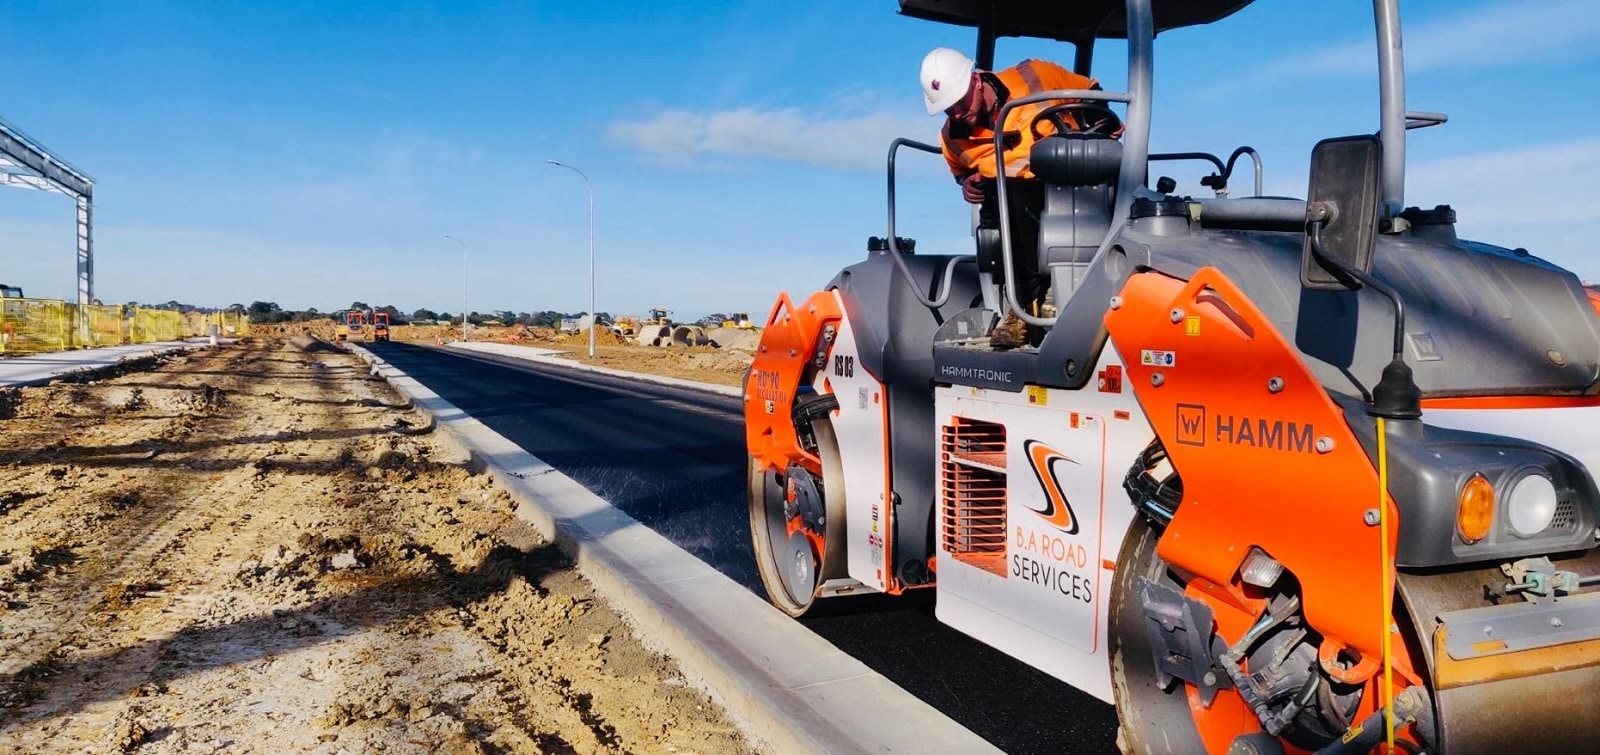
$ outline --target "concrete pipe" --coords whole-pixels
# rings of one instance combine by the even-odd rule
[[[674,346],[692,346],[705,345],[708,341],[704,330],[701,326],[687,325],[680,325],[673,328],[671,339]]]
[[[637,343],[644,346],[659,346],[668,343],[671,338],[671,330],[668,326],[648,325],[641,327],[637,337]]]

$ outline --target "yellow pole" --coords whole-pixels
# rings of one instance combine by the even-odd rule
[[[1394,701],[1392,679],[1392,602],[1389,589],[1392,569],[1388,551],[1389,529],[1387,498],[1388,467],[1387,463],[1385,418],[1380,417],[1376,419],[1378,469],[1380,483],[1378,501],[1380,536],[1380,564],[1381,584],[1380,588],[1382,631],[1383,698],[1386,726],[1386,752],[1392,755],[1395,751]]]

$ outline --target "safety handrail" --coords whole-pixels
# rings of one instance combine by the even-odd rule
[[[913,275],[901,255],[896,234],[896,159],[899,148],[904,146],[933,154],[941,154],[941,149],[932,145],[906,138],[895,138],[889,148],[887,162],[887,243],[890,256],[918,302],[931,309],[939,309],[947,303],[952,291],[955,267],[960,264],[975,261],[977,257],[970,255],[953,257],[946,266],[939,295],[931,299],[923,295]]]
[[[1026,323],[1042,327],[1054,326],[1056,318],[1039,318],[1025,311],[1016,296],[1015,285],[1016,274],[1013,259],[1005,164],[1004,127],[995,129],[994,143],[996,166],[996,179],[1002,247],[1002,266],[1004,278],[1004,294],[1006,306]],[[1011,99],[1001,107],[995,118],[996,124],[1004,124],[1010,111],[1019,106],[1052,100],[1090,100],[1104,102],[1133,103],[1133,97],[1129,93],[1079,89],[1081,90],[1049,90]],[[1118,233],[1124,220],[1126,202],[1119,198],[1118,205],[1111,227],[1097,252],[1097,258]],[[1119,191],[1130,188],[1121,185],[1126,182],[1119,179]]]
[[[1254,167],[1254,196],[1259,197],[1263,192],[1263,162],[1257,150],[1249,146],[1241,146],[1235,150],[1225,162],[1213,154],[1205,152],[1179,152],[1150,154],[1148,158],[1149,162],[1168,161],[1197,160],[1211,163],[1217,170],[1226,185],[1239,158],[1247,154],[1251,157]]]

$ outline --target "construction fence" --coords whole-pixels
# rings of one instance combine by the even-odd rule
[[[240,312],[182,313],[176,311],[120,305],[90,305],[85,307],[59,300],[16,298],[0,298],[0,354],[21,354],[63,351],[73,349],[180,340],[186,338],[209,335],[211,325],[218,326],[219,335],[232,337],[247,334],[249,327],[246,315]]]

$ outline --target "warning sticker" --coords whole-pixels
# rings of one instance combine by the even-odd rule
[[[1174,367],[1176,360],[1176,351],[1149,350],[1141,350],[1141,363],[1143,366],[1166,367]]]
[[[1098,373],[1098,390],[1103,393],[1122,393],[1122,367],[1118,365],[1109,365]]]
[[[1185,322],[1185,331],[1187,336],[1196,336],[1200,335],[1201,318],[1197,316],[1188,316]]]

